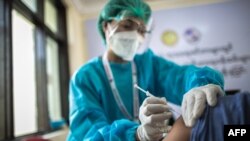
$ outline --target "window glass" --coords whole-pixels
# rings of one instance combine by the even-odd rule
[[[57,13],[56,9],[50,0],[45,0],[45,22],[50,29],[55,33],[57,32]]]
[[[37,132],[37,102],[36,91],[35,60],[34,37],[34,25],[29,22],[25,18],[15,11],[12,12],[13,22],[13,51],[13,90],[14,96],[13,94],[14,102],[14,127],[15,136],[18,136],[27,134]]]
[[[26,6],[34,12],[38,11],[37,10],[37,5],[36,7],[37,1],[38,0],[21,0]]]
[[[52,39],[51,38],[47,38],[46,53],[47,59],[46,57],[47,63],[46,61],[47,67],[47,80],[48,78],[47,84],[48,98],[49,110],[49,114],[51,122],[51,125],[52,127],[57,123],[62,120],[61,113],[60,93],[59,82],[59,69],[58,50],[58,46],[56,42]]]

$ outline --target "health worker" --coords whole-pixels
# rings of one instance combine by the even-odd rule
[[[109,0],[100,13],[98,23],[98,29],[105,45],[105,52],[102,56],[93,58],[79,68],[74,74],[71,79],[70,84],[69,100],[70,104],[70,129],[67,141],[133,141],[137,140],[146,141],[158,141],[167,136],[167,132],[172,113],[168,104],[170,102],[177,105],[182,105],[182,116],[186,125],[191,127],[202,114],[205,108],[206,103],[213,107],[216,104],[218,95],[223,95],[224,80],[221,73],[208,67],[198,67],[191,65],[181,66],[154,54],[149,48],[142,52],[138,53],[148,33],[147,25],[151,16],[151,8],[142,0]],[[155,96],[148,97],[133,86],[136,84]]]

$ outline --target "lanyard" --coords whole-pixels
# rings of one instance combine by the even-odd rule
[[[136,66],[133,60],[131,63],[132,63],[132,82],[133,82],[131,87],[133,88],[133,109],[134,119],[128,111],[123,102],[120,96],[118,89],[117,89],[110,65],[107,58],[107,52],[105,52],[102,58],[102,60],[106,74],[108,78],[111,88],[113,95],[118,106],[121,111],[125,117],[131,120],[137,121],[138,120],[139,108],[139,104],[138,91],[135,87],[134,89],[134,84],[137,84],[137,75]]]

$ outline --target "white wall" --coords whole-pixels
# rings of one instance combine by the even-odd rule
[[[152,40],[150,47],[158,54],[166,58],[174,61],[180,64],[194,64],[200,66],[208,65],[224,73],[225,79],[225,90],[232,90],[237,89],[250,91],[249,85],[250,81],[250,27],[249,29],[250,21],[250,0],[232,0],[227,2],[196,7],[183,8],[168,10],[163,10],[154,12],[155,24],[156,26],[152,36]],[[169,46],[163,43],[161,39],[162,33],[167,30],[172,30],[177,34],[178,40],[174,46]],[[191,43],[187,41],[187,39],[184,34],[189,28],[195,28],[200,32],[199,41]]]

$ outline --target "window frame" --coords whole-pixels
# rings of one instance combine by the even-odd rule
[[[3,112],[3,116],[0,116],[0,140],[4,140],[6,138],[13,138],[12,134],[13,132],[13,120],[13,103],[12,92],[13,94],[12,87],[12,64],[11,66],[12,58],[12,52],[11,48],[12,44],[11,39],[12,34],[11,25],[11,10],[12,4],[10,1],[6,0],[1,0],[0,3],[0,107],[1,115]]]
[[[14,126],[13,85],[12,48],[12,10],[15,10],[22,15],[29,21],[34,24],[35,28],[35,34],[34,38],[35,44],[36,79],[37,85],[37,92],[38,122],[38,132],[33,134],[41,134],[48,133],[54,130],[50,127],[49,118],[48,106],[47,93],[47,83],[46,60],[46,37],[49,37],[54,40],[58,44],[59,66],[59,83],[60,87],[61,107],[62,118],[65,119],[67,124],[69,124],[68,115],[69,108],[68,105],[68,89],[69,75],[68,52],[66,21],[66,9],[61,0],[50,0],[56,9],[58,14],[57,19],[58,23],[57,27],[60,29],[57,33],[53,33],[45,23],[44,18],[44,0],[37,0],[37,12],[35,13],[31,10],[23,3],[19,0],[0,0],[0,113],[4,115],[0,117],[0,140],[17,140],[24,137],[24,136],[15,138],[14,135]],[[24,135],[29,136],[31,135]]]

